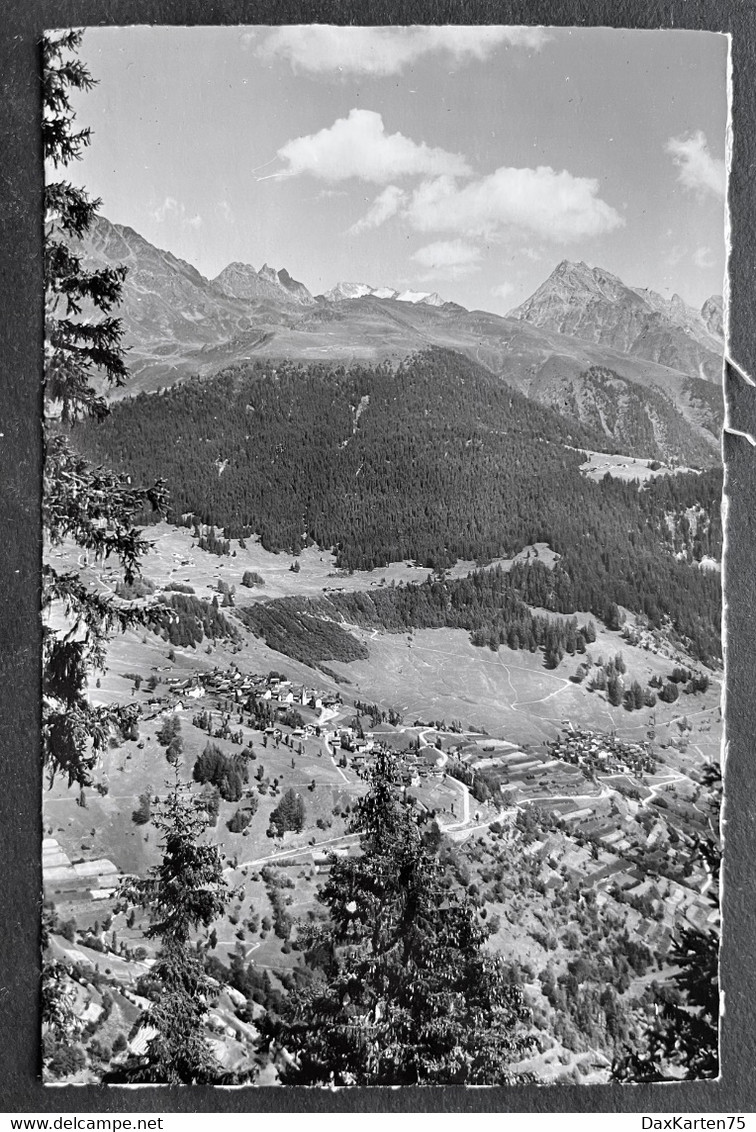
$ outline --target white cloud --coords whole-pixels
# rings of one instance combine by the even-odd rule
[[[419,231],[447,231],[470,237],[494,238],[510,231],[533,233],[542,238],[564,242],[597,235],[614,230],[624,224],[623,218],[598,196],[599,181],[591,178],[576,177],[566,171],[557,172],[545,165],[534,169],[501,167],[493,173],[460,186],[454,178],[445,176],[425,181],[415,190],[407,210],[408,220]]]
[[[397,213],[406,198],[405,191],[394,185],[389,185],[376,197],[367,213],[348,229],[349,234],[355,235],[372,228],[378,227]]]
[[[725,164],[723,160],[713,157],[709,149],[706,137],[700,130],[686,137],[669,138],[664,150],[671,155],[678,170],[678,180],[685,188],[695,192],[702,196],[711,195],[723,199],[725,194]]]
[[[508,301],[516,291],[516,287],[513,283],[505,282],[493,287],[491,293],[495,296],[505,301]]]
[[[484,60],[498,47],[509,46],[538,50],[550,39],[544,28],[531,27],[469,26],[353,27],[312,25],[279,27],[269,32],[257,46],[256,53],[263,60],[287,59],[293,69],[313,74],[396,75],[422,57],[432,53],[446,53],[454,63]],[[248,47],[258,40],[254,34],[244,33],[242,43]]]
[[[171,219],[189,227],[196,229],[200,227],[202,223],[201,215],[188,216],[185,205],[170,196],[166,196],[162,204],[153,209],[150,214],[157,223],[162,223]]]
[[[228,201],[224,199],[218,203],[218,210],[224,221],[230,224],[233,220],[233,211]]]
[[[707,246],[702,246],[697,248],[692,257],[693,262],[695,266],[702,269],[710,267],[714,265],[714,259],[711,248]]]
[[[169,214],[178,212],[179,205],[175,198],[167,196],[161,205],[157,206],[151,213],[152,218],[158,223],[162,223]]]
[[[422,278],[455,278],[473,273],[478,270],[481,257],[480,249],[461,240],[451,240],[432,243],[421,248],[412,255],[411,259],[430,271]]]
[[[287,175],[307,173],[327,181],[335,182],[355,178],[376,183],[385,183],[401,177],[414,175],[437,176],[444,174],[465,175],[471,171],[464,157],[422,143],[418,144],[400,133],[386,134],[381,115],[374,111],[354,108],[346,118],[337,119],[331,126],[310,135],[297,138],[286,143],[278,152],[279,157],[287,163]]]

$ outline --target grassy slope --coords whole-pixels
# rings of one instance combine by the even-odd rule
[[[474,648],[463,631],[417,630],[410,636],[358,631],[370,650],[370,659],[349,665],[332,665],[352,683],[341,686],[345,719],[351,715],[350,696],[403,710],[405,729],[386,737],[400,748],[420,732],[410,727],[414,718],[456,718],[515,744],[538,743],[555,735],[564,718],[635,739],[645,738],[650,711],[630,712],[608,706],[604,696],[569,682],[579,658],[566,657],[554,671],[546,671],[540,654]],[[318,739],[309,740],[301,757],[285,746],[263,748],[261,734],[245,729],[245,743],[251,736],[257,758],[249,763],[250,777],[261,763],[267,779],[279,778],[279,795],[262,794],[248,836],[229,834],[225,824],[238,805],[221,802],[219,822],[210,835],[229,858],[229,882],[243,886],[243,898],[233,900],[226,917],[216,925],[221,959],[241,944],[247,959],[273,971],[295,964],[298,953],[284,953],[275,933],[252,933],[243,923],[252,914],[273,916],[259,869],[264,862],[294,855],[302,862],[284,873],[295,881],[288,912],[296,919],[311,910],[319,877],[309,858],[310,841],[327,844],[344,837],[347,821],[343,812],[366,787],[352,770],[335,767]],[[163,793],[170,769],[155,737],[158,721],[146,720],[140,726],[142,749],[133,741],[106,752],[99,778],[110,787],[105,798],[88,789],[85,809],[76,804],[76,795],[59,782],[45,796],[45,828],[74,860],[108,857],[122,870],[142,873],[157,860],[158,848],[154,826],[136,827],[130,817],[146,784]],[[158,584],[189,579],[199,594],[208,596],[219,578],[238,586],[244,569],[257,569],[267,582],[263,590],[236,590],[254,596],[314,595],[335,584],[360,591],[390,572],[384,571],[333,579],[333,561],[313,548],[305,553],[299,574],[290,573],[288,557],[268,554],[252,542],[232,560],[191,549],[191,532],[160,527],[150,533],[158,543],[145,564],[145,575]],[[220,642],[211,649],[177,649],[169,661],[167,644],[154,636],[129,633],[113,640],[100,688],[92,688],[93,698],[141,701],[148,713],[146,682],[152,672],[162,680],[154,695],[164,694],[167,677],[236,664],[245,672],[284,671],[291,679],[327,688],[334,682],[275,653],[245,632],[241,652]],[[669,769],[684,773],[719,754],[718,682],[703,697],[683,697],[675,704],[656,707],[656,739],[662,746],[679,733],[675,722],[684,712],[694,725],[686,755],[664,746],[661,752]],[[538,970],[546,959],[530,934],[552,916],[550,905],[534,895],[530,912],[508,901],[488,905],[503,921],[491,944],[514,958],[530,959]],[[597,625],[598,638],[588,651],[597,659],[622,651],[632,680],[670,672],[674,660],[628,646],[619,635]],[[267,818],[281,793],[291,785],[303,794],[308,822],[302,834],[287,834],[282,845],[266,837]],[[589,1067],[590,1056],[554,1042],[531,1063],[544,1078],[554,1080],[585,1062],[579,1078],[587,1082],[606,1078],[606,1070]],[[209,737],[191,724],[193,704],[182,713],[183,774],[186,779]],[[75,915],[81,928],[108,914],[109,902],[85,905],[61,904],[61,918]],[[436,783],[423,788],[430,804],[447,811],[462,798],[457,788]],[[131,932],[119,916],[114,923],[120,937],[137,947],[141,942],[139,920]],[[400,564],[391,568],[391,577],[416,579],[425,573]],[[571,954],[561,943],[549,956],[559,972]],[[140,672],[145,680],[137,693],[123,673]],[[492,840],[484,825],[472,834],[471,845]],[[217,741],[228,754],[241,750],[227,741]],[[551,1017],[535,988],[532,999]],[[114,961],[95,956],[103,969]],[[445,736],[444,747],[459,740]],[[315,827],[319,817],[327,828]]]

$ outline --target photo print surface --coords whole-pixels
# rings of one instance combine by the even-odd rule
[[[45,1082],[355,1086],[388,1085],[617,1084],[718,1076],[719,821],[722,735],[721,456],[728,38],[717,33],[523,27],[279,27],[117,27],[49,31],[44,42],[45,246],[44,880],[43,1059]]]

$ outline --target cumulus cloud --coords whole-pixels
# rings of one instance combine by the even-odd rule
[[[434,278],[438,277],[453,278],[471,274],[478,270],[481,257],[480,248],[458,239],[449,241],[439,241],[422,247],[411,256],[413,260],[429,270],[423,278]]]
[[[381,114],[374,111],[354,108],[348,115],[314,134],[293,139],[280,148],[277,155],[287,164],[286,174],[293,175],[307,173],[324,180],[334,182],[355,178],[380,184],[405,176],[417,175],[434,176],[445,174],[465,175],[471,171],[463,156],[411,140],[400,133],[386,134]]]
[[[406,211],[410,223],[419,231],[453,232],[462,236],[493,238],[512,231],[528,233],[559,242],[566,242],[611,231],[623,225],[623,218],[598,196],[599,182],[593,178],[576,177],[565,170],[557,172],[546,165],[534,169],[502,167],[490,174],[461,185],[451,175],[425,180],[414,192]]]
[[[179,206],[177,201],[174,197],[167,196],[161,205],[157,206],[151,213],[152,218],[159,223],[163,222],[169,214],[178,212]]]
[[[348,230],[350,234],[355,235],[372,228],[378,227],[397,213],[406,198],[405,191],[394,185],[389,185],[376,197],[367,213]]]
[[[483,60],[499,47],[508,46],[538,50],[550,39],[545,29],[536,27],[468,26],[351,27],[322,25],[280,27],[269,32],[261,41],[253,34],[242,35],[244,46],[254,46],[258,57],[267,61],[282,59],[288,61],[293,69],[311,74],[344,74],[385,76],[397,74],[424,56],[436,53],[446,54],[454,64]]]
[[[711,195],[723,200],[725,193],[725,162],[711,154],[706,137],[700,130],[688,136],[670,138],[666,144],[665,149],[671,156],[678,169],[678,180],[685,188],[697,193],[701,196]]]
[[[170,196],[166,196],[162,204],[151,211],[152,218],[159,223],[163,223],[167,220],[171,219],[179,222],[183,225],[196,229],[202,225],[202,219],[200,215],[189,216],[183,203]]]

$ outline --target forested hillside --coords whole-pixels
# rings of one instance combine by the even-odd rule
[[[170,490],[175,523],[187,516],[224,528],[227,539],[258,533],[266,549],[296,552],[309,542],[335,549],[340,567],[368,569],[411,558],[433,570],[463,559],[486,560],[515,553],[532,542],[548,542],[561,557],[553,608],[590,610],[600,616],[609,600],[646,613],[655,625],[667,612],[702,657],[718,653],[719,581],[689,564],[707,555],[719,556],[721,472],[660,478],[643,489],[610,479],[594,484],[581,475],[582,448],[602,447],[599,433],[528,400],[461,355],[434,348],[394,369],[389,366],[343,368],[253,365],[117,405],[103,425],[78,427],[78,439],[95,457],[129,469],[137,478],[164,477]],[[528,593],[539,574],[526,574],[520,582],[525,599],[542,605],[541,593]]]
[[[629,449],[635,454],[663,460],[673,458],[686,465],[710,467],[713,459],[712,441],[718,434],[721,423],[721,390],[712,383],[683,381],[680,393],[688,402],[692,415],[698,416],[701,430],[692,429],[690,419],[680,412],[680,402],[663,395],[657,390],[626,379],[606,366],[593,366],[577,374],[571,374],[556,361],[544,368],[535,379],[517,383],[517,388],[533,399],[603,434],[602,448],[614,451]]]
[[[566,451],[562,445],[601,447],[601,435],[528,400],[461,355],[435,348],[394,369],[389,366],[344,368],[254,365],[234,368],[219,376],[119,404],[99,429],[79,429],[79,438],[101,458],[122,465],[140,478],[148,468],[159,468],[170,489],[174,522],[189,511],[203,522],[225,527],[230,538],[256,531],[267,549],[296,551],[309,541],[338,548],[340,565],[365,569],[410,557],[430,566],[451,564],[455,559],[493,556],[532,539],[533,516],[547,515],[564,480],[578,481],[579,452]]]
[[[542,650],[547,664],[556,666],[564,653],[583,653],[596,634],[589,625],[578,625],[576,618],[557,622],[545,615],[532,612],[531,606],[566,614],[586,609],[611,624],[620,603],[644,615],[653,627],[662,627],[667,616],[696,657],[706,664],[713,664],[721,653],[718,626],[720,608],[718,578],[661,556],[633,555],[625,565],[602,555],[598,559],[569,553],[550,570],[536,560],[516,564],[509,573],[498,567],[473,571],[467,578],[449,579],[432,576],[423,583],[373,589],[367,592],[335,592],[319,599],[287,598],[256,604],[238,611],[245,623],[277,650],[310,664],[331,659],[346,661],[359,658],[360,644],[334,621],[397,632],[426,628],[460,628],[470,631],[472,643],[496,650],[503,644],[513,649]]]

